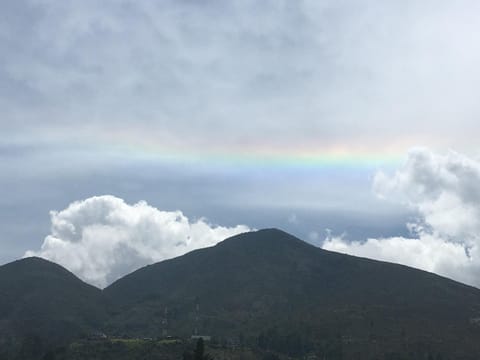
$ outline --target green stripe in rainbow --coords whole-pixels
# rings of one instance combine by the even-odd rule
[[[221,138],[217,139],[211,134],[212,141],[208,142],[207,138],[195,137],[190,134],[183,137],[165,130],[152,129],[150,132],[144,128],[128,131],[124,129],[111,129],[106,133],[99,132],[95,137],[90,137],[91,145],[101,153],[109,154],[125,161],[174,164],[208,167],[277,168],[303,168],[307,169],[326,168],[365,168],[370,169],[374,168],[395,166],[404,161],[406,150],[410,149],[413,139],[407,138],[397,139],[394,143],[374,145],[374,141],[368,146],[359,143],[341,144],[316,142],[309,140],[294,139],[290,142],[272,138],[258,139],[251,137],[242,144],[238,139],[229,144],[228,138]]]
[[[327,150],[294,151],[294,149],[284,150],[272,149],[268,150],[247,148],[234,151],[230,149],[224,151],[220,149],[202,149],[195,151],[189,149],[181,150],[174,150],[152,145],[143,144],[108,146],[105,150],[115,156],[120,156],[125,160],[155,162],[174,164],[199,164],[209,166],[223,166],[285,168],[319,168],[334,167],[357,168],[375,168],[381,166],[393,166],[401,162],[404,157],[404,153],[390,153],[358,152]]]

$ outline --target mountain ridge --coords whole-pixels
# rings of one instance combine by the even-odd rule
[[[480,327],[472,320],[480,318],[480,290],[444,277],[407,266],[336,253],[319,248],[278,229],[265,229],[233,236],[211,247],[195,250],[184,255],[140,268],[101,290],[85,283],[61,266],[40,258],[27,258],[0,266],[0,294],[10,294],[0,297],[0,334],[15,339],[31,335],[23,332],[26,323],[38,329],[35,333],[49,343],[62,342],[99,329],[112,336],[146,337],[153,338],[168,334],[187,338],[196,333],[207,334],[218,339],[235,339],[246,346],[285,354],[289,356],[303,356],[309,351],[328,353],[341,350],[343,359],[363,359],[358,353],[368,354],[368,359],[386,355],[388,351],[412,358],[422,358],[422,352],[450,354],[452,359],[460,358],[471,359],[480,354]]]
[[[365,331],[372,336],[383,337],[382,346],[399,349],[404,346],[391,340],[403,331],[417,342],[426,337],[429,342],[441,341],[445,344],[462,343],[461,337],[470,338],[470,319],[480,315],[480,290],[431,273],[405,266],[332,252],[318,248],[278,229],[268,229],[234,236],[212,247],[194,251],[179,257],[144,267],[115,282],[104,290],[106,295],[116,302],[119,309],[117,316],[110,319],[109,328],[113,331],[120,329],[135,334],[139,330],[154,334],[163,332],[162,309],[167,308],[173,314],[168,330],[186,336],[192,333],[197,325],[205,333],[216,336],[227,333],[240,337],[251,336],[250,342],[256,342],[265,330],[273,329],[284,336],[295,329],[311,342],[326,337],[330,339],[338,334],[355,339],[366,347],[369,341]],[[447,332],[437,330],[447,327],[455,330]],[[195,324],[193,318],[201,317],[200,324]],[[200,315],[195,315],[196,303],[200,309]],[[465,348],[473,348],[469,341]]]
[[[367,257],[348,254],[330,250],[327,250],[302,240],[301,239],[278,228],[266,228],[262,229],[238,234],[223,240],[212,246],[193,250],[181,255],[143,266],[121,277],[105,287],[103,290],[109,288],[116,283],[138,271],[144,269],[166,262],[170,262],[193,253],[201,252],[205,250],[224,246],[235,241],[252,240],[248,238],[253,234],[264,234],[266,233],[280,235],[284,238],[286,236],[298,244],[309,248],[313,251],[319,251],[331,254],[337,254],[341,256],[345,256],[356,259],[369,261],[381,264],[391,265],[408,270],[413,270],[429,274],[466,287],[480,290],[478,287],[464,283],[460,281],[426,270],[407,265],[402,264],[389,261],[373,259]],[[274,245],[271,241],[269,245]],[[277,239],[275,244],[278,245]]]

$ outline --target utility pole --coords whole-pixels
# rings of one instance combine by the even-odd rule
[[[196,336],[200,335],[198,333],[199,326],[200,312],[200,308],[199,299],[198,296],[195,300],[195,322],[194,335]]]
[[[167,337],[168,335],[168,308],[166,305],[164,311],[164,316],[162,320],[162,335],[163,337]]]

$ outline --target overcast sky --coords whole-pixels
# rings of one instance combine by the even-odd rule
[[[279,227],[313,243],[333,250],[407,264],[480,286],[480,222],[479,103],[480,69],[480,3],[476,1],[319,1],[213,1],[89,1],[19,0],[0,3],[0,264],[28,255],[39,255],[58,262],[93,284],[101,287],[135,268],[217,242],[233,233],[266,227]]]

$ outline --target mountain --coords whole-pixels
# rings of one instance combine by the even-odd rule
[[[95,330],[106,320],[105,304],[101,290],[83,282],[74,275],[59,265],[40,258],[31,257],[0,266],[0,358],[9,358],[1,352],[9,352],[16,353],[19,358],[26,358],[40,353],[49,346],[57,346],[81,335]]]
[[[401,355],[421,358],[422,354],[449,354],[454,358],[479,358],[480,352],[480,290],[430,273],[399,265],[350,256],[322,250],[280,230],[268,229],[234,236],[210,248],[193,251],[183,256],[144,267],[120,279],[103,291],[116,305],[115,315],[105,325],[112,332],[136,335],[155,336],[164,333],[185,336],[192,334],[196,329],[200,333],[297,356],[313,350],[333,358],[362,358],[362,354],[369,358]]]
[[[213,336],[209,351],[221,357],[260,359],[264,356],[302,358],[315,354],[318,359],[340,360],[401,359],[465,359],[480,359],[480,290],[430,273],[399,265],[350,256],[322,250],[280,230],[267,229],[234,236],[212,247],[194,251],[182,256],[141,268],[117,281],[102,291],[83,282],[61,266],[39,258],[27,258],[0,267],[0,359],[28,359],[53,358],[62,359],[109,358],[152,359],[181,356],[182,342],[156,342],[148,339],[168,335],[188,338],[194,333]],[[89,341],[82,336],[96,330],[103,330],[112,338],[107,341]],[[59,346],[83,337],[68,346],[54,349]]]

